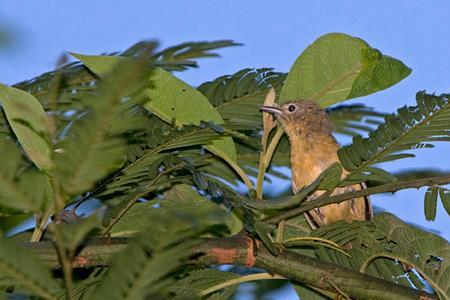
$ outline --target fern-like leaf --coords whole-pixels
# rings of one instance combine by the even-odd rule
[[[106,78],[99,84],[97,94],[92,95],[87,101],[89,108],[88,113],[75,123],[67,135],[57,146],[58,150],[55,157],[62,189],[69,195],[75,195],[87,190],[109,173],[124,164],[124,157],[126,142],[123,135],[128,132],[138,130],[142,125],[142,118],[132,112],[142,100],[140,96],[135,96],[149,85],[149,69],[139,61],[121,64]]]
[[[199,269],[191,272],[185,277],[178,281],[171,287],[171,291],[178,296],[187,296],[192,297],[192,295],[200,295],[202,291],[227,281],[231,280],[235,280],[241,276],[234,273],[229,272],[225,272],[214,269]],[[219,299],[229,299],[234,293],[239,285],[233,285],[224,289],[220,292],[214,295],[221,297]]]
[[[56,70],[45,73],[32,79],[20,82],[13,86],[28,92],[38,99],[46,111],[52,111],[52,115],[57,121],[54,125],[58,125],[57,132],[59,133],[71,122],[80,117],[87,109],[80,100],[87,94],[91,94],[95,89],[96,82],[98,78],[83,65],[78,62],[73,62],[58,67]],[[186,70],[192,67],[197,67],[196,59],[200,58],[218,56],[215,51],[224,47],[234,46],[239,45],[229,40],[207,41],[185,43],[167,48],[155,53],[151,53],[149,49],[155,48],[156,44],[152,41],[143,41],[139,42],[122,52],[105,53],[105,55],[116,55],[130,57],[140,57],[168,71],[181,71]],[[6,121],[3,114],[0,114],[0,134],[11,135]]]
[[[352,136],[356,135],[360,132],[369,132],[373,130],[373,126],[381,123],[381,118],[386,115],[373,110],[373,108],[366,106],[362,104],[354,104],[352,105],[341,105],[333,107],[327,109],[328,114],[334,128],[334,132],[341,134]]]
[[[32,294],[36,295],[44,299],[56,299],[55,295],[60,288],[56,281],[52,277],[49,269],[30,252],[14,242],[14,241],[4,239],[0,241],[0,274],[5,277],[11,280],[16,284],[24,288]]]
[[[221,134],[209,128],[203,128],[195,126],[187,126],[180,128],[172,128],[165,132],[155,130],[152,135],[147,135],[144,141],[150,140],[147,146],[153,146],[149,149],[138,148],[139,153],[135,153],[136,157],[126,165],[115,175],[102,185],[106,186],[100,191],[95,194],[98,196],[103,196],[118,192],[125,192],[129,190],[133,190],[147,184],[158,175],[159,168],[170,155],[170,150],[179,150],[184,148],[207,145],[211,143],[212,141],[221,137]],[[185,161],[187,165],[189,161]]]
[[[415,156],[412,154],[403,152],[412,149],[434,147],[428,142],[445,141],[450,141],[450,112],[449,95],[444,95],[438,96],[426,94],[424,91],[417,94],[417,106],[399,108],[397,115],[390,115],[385,118],[385,123],[381,124],[376,130],[370,133],[368,138],[364,138],[357,136],[353,139],[353,143],[340,149],[338,152],[339,158],[344,168],[350,172],[346,179],[349,182],[357,182],[366,180],[387,181],[392,180],[392,178],[388,178],[387,173],[377,168],[370,167],[375,164]]]
[[[449,299],[450,285],[450,264],[449,260],[450,252],[450,244],[444,239],[431,233],[412,227],[390,214],[383,213],[375,216],[371,222],[336,223],[319,229],[313,232],[312,235],[330,239],[341,245],[351,243],[353,248],[348,251],[351,258],[324,248],[318,249],[317,253],[320,258],[378,277],[410,287],[412,282],[416,283],[415,287],[421,289],[425,288],[423,280],[433,287],[443,299]],[[405,270],[404,266],[408,266],[414,270]]]
[[[199,91],[203,93],[217,109],[229,128],[237,130],[258,128],[262,126],[261,113],[258,107],[263,104],[265,96],[270,87],[279,89],[287,74],[273,71],[271,68],[254,69],[248,68],[239,71],[234,74],[222,76],[212,81],[204,83],[198,87]]]
[[[198,219],[187,211],[177,211],[177,217],[171,218],[154,214],[151,224],[143,229],[123,252],[119,253],[113,260],[111,268],[102,281],[95,294],[95,299],[152,299],[158,296],[166,296],[174,282],[174,278],[168,276],[174,271],[178,269],[188,258],[191,248],[196,244],[195,237],[206,231],[209,225],[202,218]],[[180,195],[184,200],[184,194]]]
[[[191,67],[195,68],[199,67],[197,63],[194,59],[210,57],[217,57],[220,55],[211,51],[214,50],[226,47],[242,45],[231,40],[216,40],[218,41],[188,42],[167,48],[154,54],[152,59],[156,61],[155,64],[162,67],[168,71],[183,71]]]

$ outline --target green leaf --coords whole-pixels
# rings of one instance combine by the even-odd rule
[[[148,94],[151,100],[145,104],[145,107],[167,122],[173,123],[177,126],[188,125],[190,124],[199,125],[201,121],[211,121],[217,124],[224,124],[223,120],[217,111],[211,105],[207,99],[198,91],[179,79],[162,69],[158,69],[154,76],[155,85],[155,89],[149,90]],[[212,145],[205,146],[211,152],[221,157],[226,156],[236,162],[236,152],[233,141],[230,137],[224,137],[220,139],[213,141]]]
[[[52,153],[50,138],[50,131],[47,116],[38,100],[28,93],[18,89],[0,84],[0,101],[10,125],[29,158],[35,163],[38,168],[48,171],[51,167],[52,163],[51,157]]]
[[[140,229],[142,230],[133,240],[124,251],[117,254],[113,259],[110,269],[96,289],[94,299],[109,299],[111,300],[168,298],[169,290],[175,280],[170,277],[170,274],[178,270],[188,258],[190,251],[196,244],[195,237],[206,228],[199,226],[194,228],[195,220],[192,216],[187,216],[183,219],[175,221],[185,225],[177,228],[173,227],[167,227],[172,221],[157,216],[152,219],[152,225]]]
[[[317,291],[316,291],[309,287],[301,283],[293,282],[293,286],[295,290],[300,298],[300,299],[313,300],[327,300],[331,298],[329,297],[328,297]],[[324,291],[329,296],[331,295],[336,296],[331,293],[332,292],[328,292]]]
[[[260,201],[248,199],[243,199],[244,204],[249,207],[263,211],[278,210],[288,209],[299,205],[310,194],[318,189],[332,190],[336,187],[340,180],[340,176],[342,173],[342,169],[341,165],[337,163],[334,163],[326,169],[309,185],[304,187],[293,196],[287,198],[275,199],[277,200]]]
[[[330,33],[319,38],[300,55],[292,67],[289,73],[280,95],[281,102],[294,99],[307,99],[316,100],[324,107],[349,99],[364,96],[389,87],[399,82],[410,74],[411,70],[400,61],[382,54],[377,49],[371,48],[364,40],[340,33]]]
[[[98,226],[98,222],[96,214],[95,214],[87,218],[79,219],[77,223],[70,223],[68,224],[63,222],[60,224],[52,224],[49,226],[59,226],[60,228],[62,241],[66,248],[74,251],[88,234],[91,231]],[[68,213],[73,213],[72,211]]]
[[[239,275],[234,273],[221,271],[214,269],[201,269],[192,271],[185,277],[179,280],[171,287],[171,291],[177,295],[177,296],[186,297],[186,296],[191,297],[194,295],[199,295],[203,291],[222,283],[226,282],[230,280],[236,279],[242,277]],[[224,289],[219,295],[226,299],[232,296],[236,289],[237,289],[238,285],[233,285]]]
[[[444,188],[440,188],[439,191],[440,198],[444,208],[449,216],[450,216],[450,190]]]
[[[231,40],[217,40],[215,41],[210,41],[188,42],[183,43],[173,46],[167,48],[154,54],[151,58],[155,60],[155,65],[161,66],[168,71],[184,71],[190,67],[193,68],[199,67],[197,63],[194,59],[198,58],[219,57],[218,53],[210,51],[213,50],[233,46],[238,46],[242,45]],[[125,51],[124,55],[128,55],[128,51]]]
[[[236,234],[242,230],[242,223],[237,217],[223,209],[212,201],[201,196],[190,186],[183,184],[175,186],[165,194],[164,199],[157,199],[142,203],[136,203],[118,222],[113,228],[111,232],[113,236],[121,236],[133,234],[142,228],[152,224],[154,219],[158,217],[162,217],[168,220],[173,220],[172,226],[176,228],[179,225],[176,220],[182,219],[187,215],[195,217],[198,221],[198,225],[203,224],[203,226],[226,226],[231,234]]]
[[[255,232],[261,240],[263,244],[272,255],[277,256],[278,254],[278,250],[273,242],[270,234],[272,230],[272,228],[265,224],[261,222],[255,220],[253,224],[253,227]]]
[[[49,197],[49,191],[47,181],[47,176],[35,170],[29,170],[22,172],[18,172],[23,168],[20,151],[12,140],[4,138],[0,138],[0,204],[6,207],[27,211],[40,212]]]
[[[427,94],[424,92],[419,92],[416,96],[417,106],[407,106],[400,108],[396,114],[389,115],[385,117],[385,122],[378,126],[376,130],[371,132],[367,138],[355,137],[352,144],[343,147],[338,150],[338,155],[343,167],[350,172],[347,176],[348,179],[370,179],[378,181],[395,181],[394,177],[385,171],[371,166],[379,163],[411,157],[414,155],[405,152],[409,150],[424,148],[429,148],[434,146],[426,142],[435,142],[450,138],[450,104],[449,99],[450,95],[444,94],[439,96]],[[373,176],[369,178],[368,174]]]
[[[87,68],[97,75],[101,77],[105,76],[113,70],[115,66],[121,62],[123,63],[131,60],[130,58],[122,56],[104,56],[86,55],[69,52],[70,55],[76,58],[82,62]]]
[[[262,114],[258,106],[263,105],[266,94],[271,87],[279,90],[283,82],[286,77],[285,73],[276,72],[270,68],[261,68],[257,69],[245,68],[233,74],[221,76],[211,81],[206,82],[200,85],[198,89],[211,103],[217,110],[226,123],[226,126],[238,130],[243,130],[247,129],[258,130],[262,125]]]
[[[424,209],[425,217],[427,221],[433,221],[436,217],[436,212],[437,206],[438,188],[436,187],[430,187],[432,188],[428,188],[425,194],[424,205]]]
[[[323,172],[318,178],[322,178],[318,187],[316,188],[319,190],[326,190],[330,191],[334,190],[340,181],[343,170],[342,166],[338,163],[334,163]]]
[[[60,288],[57,283],[52,277],[50,270],[28,250],[16,244],[14,241],[3,239],[0,242],[0,275],[12,280],[18,285],[23,287],[33,294],[45,299],[56,299],[55,294]]]
[[[416,271],[423,277],[419,280],[424,280],[436,290],[443,299],[450,299],[450,244],[443,238],[412,226],[403,222],[392,214],[382,213],[377,215],[369,222],[354,222],[350,224],[343,222],[332,224],[317,230],[312,234],[333,240],[341,245],[351,242],[352,248],[347,251],[353,258],[349,258],[339,253],[322,248],[317,251],[320,258],[339,264],[343,266],[400,284],[411,287],[411,282],[405,279],[405,271],[399,261],[410,266],[415,270],[407,272],[409,277],[415,276]]]
[[[125,137],[127,133],[143,130],[144,118],[135,112],[140,106],[143,98],[138,95],[149,86],[151,70],[144,64],[136,60],[130,60],[119,64],[97,84],[96,92],[83,99],[88,103],[88,113],[74,122],[67,134],[70,138],[62,139],[57,146],[60,150],[55,157],[62,187],[69,196],[77,194],[88,190],[100,180],[123,165],[127,141]]]
[[[151,100],[144,106],[168,123],[173,123],[178,126],[187,125],[200,125],[200,121],[211,121],[217,124],[224,124],[223,120],[219,114],[211,105],[207,99],[198,91],[187,84],[161,68],[157,68],[153,75],[154,88],[148,91],[148,95]],[[95,56],[76,54],[71,54],[79,59],[93,72],[102,77],[111,70],[119,61],[130,60],[129,58],[110,56]],[[211,152],[221,157],[227,157],[233,161],[236,161],[236,152],[232,138],[228,137],[224,137],[218,140],[213,141],[212,145],[205,146]]]

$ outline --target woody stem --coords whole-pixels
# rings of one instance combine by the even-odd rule
[[[331,292],[336,292],[336,287],[343,293],[354,299],[394,299],[401,300],[418,299],[422,296],[426,299],[436,299],[434,296],[381,279],[308,256],[287,250],[281,252],[275,257],[257,241],[256,246],[251,238],[245,235],[239,235],[231,237],[202,239],[199,245],[191,249],[192,259],[189,263],[201,267],[216,264],[232,264],[250,267],[261,268],[272,274],[278,274],[290,280]],[[111,239],[100,238],[88,240],[71,264],[76,268],[83,268],[97,266],[108,266],[114,254],[123,250],[130,239],[125,238],[115,238]],[[24,243],[23,246],[31,250],[52,268],[57,270],[60,266],[53,242],[41,242],[39,243]]]

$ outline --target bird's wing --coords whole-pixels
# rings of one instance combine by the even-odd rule
[[[373,211],[370,198],[367,196],[348,200],[337,204],[332,204],[311,210],[305,213],[305,217],[309,225],[314,229],[339,221],[343,220],[350,223],[355,220],[362,221],[371,219],[373,215]],[[336,188],[332,195],[335,195],[367,188],[364,182],[354,185],[341,188]],[[307,199],[309,201],[314,201],[324,191],[317,191]]]

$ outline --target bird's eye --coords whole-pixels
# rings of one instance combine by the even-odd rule
[[[291,112],[295,111],[296,107],[295,105],[289,105],[288,107],[288,111]]]

